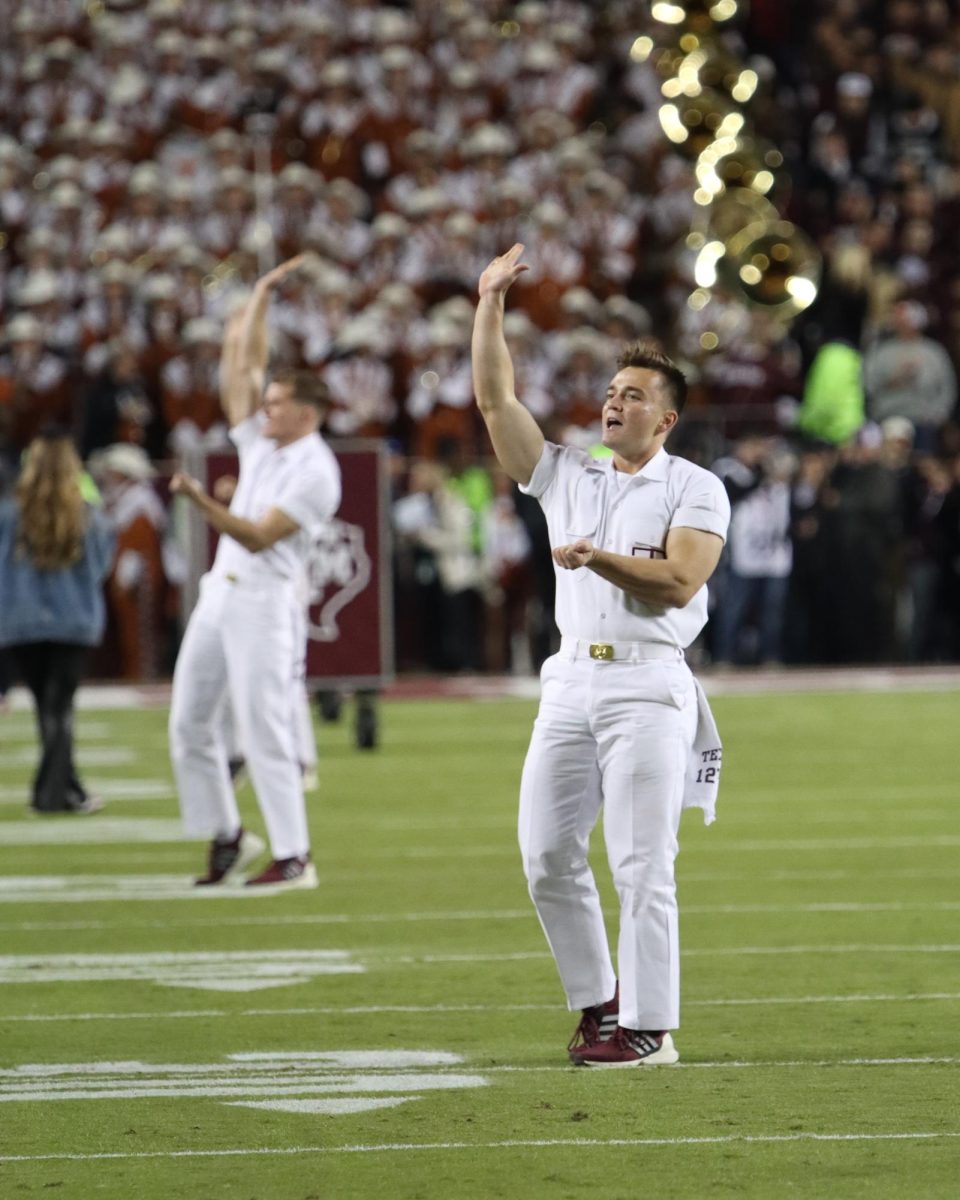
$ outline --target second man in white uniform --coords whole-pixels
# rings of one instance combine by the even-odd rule
[[[206,494],[196,480],[178,473],[170,488],[189,497],[220,536],[214,564],[202,581],[199,602],[191,615],[175,669],[170,722],[171,754],[186,831],[211,838],[207,873],[196,881],[201,886],[220,885],[243,870],[263,849],[262,842],[242,827],[229,774],[221,711],[228,697],[270,841],[272,861],[246,885],[264,890],[316,886],[316,871],[311,859],[301,772],[296,743],[291,664],[297,661],[305,627],[297,615],[312,533],[335,514],[340,500],[340,472],[335,456],[317,432],[327,405],[324,383],[313,372],[277,372],[263,391],[267,358],[266,315],[271,292],[300,261],[288,261],[259,280],[241,319],[229,332],[223,367],[224,405],[239,456],[239,479],[229,509]]]

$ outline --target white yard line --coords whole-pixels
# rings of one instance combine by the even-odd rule
[[[698,1070],[733,1069],[737,1070],[774,1068],[779,1069],[811,1068],[818,1070],[829,1067],[880,1067],[953,1066],[960,1062],[960,1057],[956,1056],[926,1056],[874,1058],[858,1057],[835,1059],[788,1060],[708,1060],[698,1061],[684,1060],[672,1065],[671,1069]],[[484,1068],[487,1073],[532,1073],[577,1070],[568,1063],[534,1066],[519,1066],[503,1065]]]
[[[140,1083],[117,1083],[107,1080],[95,1087],[88,1084],[61,1086],[52,1085],[36,1086],[19,1084],[14,1090],[7,1090],[0,1084],[0,1104],[33,1101],[47,1103],[57,1100],[124,1100],[174,1097],[181,1098],[197,1097],[215,1099],[236,1097],[272,1099],[286,1096],[381,1092],[414,1092],[418,1090],[454,1090],[483,1087],[488,1082],[484,1076],[463,1074],[423,1073],[402,1075],[366,1074],[362,1076],[338,1078],[327,1075],[311,1077],[295,1082],[278,1083],[275,1072],[264,1073],[261,1082],[235,1082],[229,1077],[202,1083],[150,1079]]]
[[[960,944],[874,944],[858,943],[840,945],[824,944],[714,947],[689,949],[681,952],[681,957],[716,957],[802,955],[840,954],[845,955],[861,953],[882,954],[960,954]],[[497,954],[447,953],[400,954],[388,949],[365,948],[360,952],[367,963],[374,966],[438,965],[449,963],[492,963],[534,961],[551,959],[549,951],[523,951]]]
[[[681,957],[720,957],[841,954],[960,954],[960,944],[877,944],[857,943],[840,945],[826,944],[714,947],[706,948],[694,948],[681,951]],[[399,954],[389,949],[365,948],[356,952],[371,966],[403,966],[440,965],[450,963],[492,963],[538,961],[552,958],[548,951],[523,951],[497,954],[445,953]]]
[[[742,805],[766,803],[771,800],[782,799],[792,803],[799,799],[804,801],[813,793],[820,797],[842,800],[861,799],[872,801],[895,800],[907,797],[919,798],[938,797],[949,798],[956,795],[956,784],[951,780],[892,783],[882,783],[861,778],[858,764],[857,778],[840,783],[819,782],[813,785],[808,779],[787,779],[773,784],[743,780],[730,787],[729,795],[732,807],[738,810]],[[808,814],[804,810],[803,819]]]
[[[724,914],[857,913],[929,911],[960,911],[960,901],[935,901],[923,902],[901,901],[851,902],[838,901],[803,904],[741,904],[689,905],[683,906],[683,914]]]
[[[0,716],[0,744],[16,741],[23,741],[36,744],[38,736],[37,726],[34,718],[18,713],[14,715]],[[110,739],[119,732],[110,722],[81,720],[75,724],[74,733],[78,742],[88,739],[93,740]]]
[[[475,1004],[322,1006],[233,1009],[168,1010],[148,1012],[69,1012],[44,1014],[0,1014],[0,1023],[45,1023],[49,1022],[142,1020],[157,1021],[200,1019],[354,1015],[365,1016],[390,1014],[431,1015],[467,1013],[558,1012],[557,1003],[536,1004]],[[936,1002],[960,1002],[960,992],[896,993],[806,996],[739,997],[684,1000],[684,1008],[791,1006]]]
[[[38,818],[0,822],[0,839],[5,846],[61,844],[133,844],[202,841],[185,837],[178,819],[124,818],[98,815],[90,819]],[[718,854],[724,857],[740,852],[784,853],[838,851],[922,849],[929,850],[960,847],[960,834],[931,834],[912,836],[859,836],[800,839],[776,838],[736,840],[725,835],[705,838],[697,843],[696,854],[703,856]],[[501,843],[460,845],[455,850],[445,846],[421,846],[405,849],[392,845],[364,844],[364,855],[369,859],[400,861],[440,860],[453,863],[462,859],[515,858],[516,850],[513,840],[506,837]]]
[[[247,1107],[328,1115],[341,1115],[385,1107],[382,1094],[405,1093],[403,1099],[416,1100],[422,1092],[486,1087],[488,1078],[462,1070],[463,1056],[446,1051],[369,1049],[290,1052],[250,1052],[227,1055],[221,1062],[148,1062],[137,1060],[21,1064],[13,1068],[0,1069],[0,1104],[29,1102],[119,1100],[199,1097]]]
[[[230,1095],[245,1089],[294,1093],[308,1091],[412,1090],[418,1078],[432,1081],[446,1079],[454,1082],[422,1084],[441,1087],[480,1086],[486,1081],[464,1073],[464,1063],[434,1065],[428,1075],[412,1073],[422,1067],[415,1061],[409,1063],[411,1070],[400,1074],[389,1062],[387,1053],[369,1052],[370,1063],[358,1063],[353,1074],[348,1063],[325,1062],[322,1054],[288,1052],[283,1055],[263,1055],[261,1061],[189,1064],[153,1064],[144,1062],[44,1064],[30,1064],[0,1071],[0,1103],[24,1099],[82,1099],[117,1098],[120,1094],[139,1095],[146,1089],[157,1094],[181,1095],[230,1089]],[[679,1070],[804,1069],[882,1067],[955,1066],[960,1057],[922,1055],[909,1057],[819,1059],[803,1060],[686,1060],[673,1065]],[[493,1065],[482,1068],[486,1074],[539,1074],[575,1071],[569,1061],[534,1065]]]
[[[702,1137],[613,1139],[565,1139],[511,1140],[475,1142],[392,1143],[333,1146],[261,1147],[130,1152],[107,1152],[83,1154],[0,1155],[1,1162],[88,1161],[354,1154],[463,1150],[471,1151],[522,1148],[568,1147],[581,1149],[592,1148],[669,1147],[741,1144],[774,1144],[814,1142],[888,1142],[949,1140],[960,1138],[960,1131],[897,1131],[880,1133],[836,1132],[823,1133],[801,1132],[786,1134],[734,1134]]]
[[[870,808],[871,802],[868,796],[858,800],[864,807],[859,811],[825,811],[817,813],[804,812],[802,822],[797,822],[797,827],[805,830],[811,827],[830,826],[849,827],[854,834],[856,826],[863,826],[872,829],[878,825],[878,812]],[[910,804],[910,820],[917,823],[938,822],[947,827],[952,827],[955,809],[955,798],[945,796],[941,808],[916,808],[910,796],[906,795],[897,800],[897,804]],[[740,807],[732,816],[738,831],[742,830],[746,832],[748,827],[759,826],[769,829],[772,822],[771,814],[776,801],[772,795],[769,802],[745,811]],[[892,814],[888,811],[884,815],[888,824],[898,827],[901,823],[900,812],[896,814],[895,820],[891,820]],[[781,808],[776,820],[779,825],[795,819],[795,812],[788,819]],[[831,802],[830,798],[817,796],[817,801],[827,804]]]
[[[75,816],[41,817],[0,822],[0,842],[5,848],[15,846],[84,844],[113,844],[196,843],[204,840],[185,836],[180,820],[174,819],[112,817],[98,814],[93,816],[80,818]]]
[[[696,854],[706,856],[716,853],[724,857],[737,852],[791,853],[806,851],[817,853],[824,851],[892,850],[952,848],[960,846],[960,834],[865,836],[814,838],[772,838],[740,840],[729,836],[721,824],[723,815],[721,806],[716,837],[711,835],[697,841]],[[455,851],[448,847],[426,846],[405,849],[392,846],[367,845],[364,852],[369,857],[403,860],[449,860],[500,857],[513,857],[516,853],[513,841],[500,844],[478,844],[458,846]]]
[[[680,952],[682,957],[715,957],[805,955],[873,953],[882,954],[960,954],[960,944],[923,945],[919,944],[872,944],[858,943],[841,945],[825,944],[717,947],[688,949]],[[368,962],[396,965],[421,964],[438,964],[462,962],[495,962],[548,960],[552,956],[547,952],[532,951],[497,954],[394,954],[387,950],[379,952],[372,949],[364,949],[363,954]]]
[[[121,801],[134,801],[160,799],[175,799],[176,793],[173,785],[170,781],[159,779],[127,779],[123,778],[95,779],[87,778],[86,785],[90,792],[112,802]],[[21,786],[0,785],[0,805],[27,806],[30,789],[28,783]]]
[[[960,953],[960,943],[935,944],[863,943],[842,944],[816,943],[812,944],[739,945],[723,947],[688,948],[680,952],[683,957],[719,957],[839,954],[912,954],[931,955]],[[413,965],[456,963],[489,963],[542,960],[551,957],[547,951],[522,951],[499,953],[399,953],[389,948],[368,947],[341,952],[361,955],[370,964]],[[258,950],[246,952],[252,959],[265,958],[275,953],[306,954],[325,952],[280,952]],[[71,956],[12,956],[17,959],[33,963]],[[95,922],[78,923],[65,927],[76,929],[94,929],[104,927]],[[134,960],[158,959],[163,956],[149,954],[117,956]],[[290,918],[281,918],[277,924],[304,923]],[[155,927],[164,928],[178,924],[171,922],[157,922]],[[0,957],[0,965],[12,957]],[[100,956],[79,956],[93,959]],[[317,923],[308,918],[307,923]],[[16,928],[26,928],[25,923]]]
[[[135,687],[119,685],[84,685],[77,690],[76,704],[78,711],[105,711],[114,710],[125,713],[131,710],[157,706],[158,698],[164,706],[169,703],[170,686],[139,689]],[[29,693],[25,688],[18,686],[11,689],[9,696],[11,707],[14,712],[33,712],[33,703]]]
[[[66,904],[108,901],[189,899],[202,902],[212,899],[263,900],[262,896],[238,886],[196,890],[191,876],[148,873],[137,875],[0,876],[0,903],[49,903]],[[169,919],[155,921],[29,922],[0,924],[0,929],[38,931],[42,929],[205,927],[246,927],[282,925],[340,925],[531,920],[532,907],[500,910],[428,911],[359,914],[333,913],[289,915],[282,912],[265,916],[253,916]],[[773,915],[798,914],[952,912],[960,910],[960,901],[840,901],[799,904],[721,904],[685,905],[683,915],[717,916],[742,914]]]
[[[283,951],[257,950],[233,953],[181,955],[175,953],[108,955],[38,955],[0,956],[0,963],[36,963],[49,961],[108,962],[114,959],[132,963],[156,964],[166,960],[184,959],[209,960],[232,957],[255,962],[274,955],[359,954],[374,963],[407,964],[435,964],[461,962],[503,962],[536,960],[549,957],[548,951],[521,951],[501,953],[398,953],[392,949],[371,947],[346,951]],[[693,957],[766,956],[820,954],[960,954],[960,943],[807,943],[802,944],[746,945],[696,947],[683,950],[681,955]],[[331,923],[326,917],[288,917],[278,914],[277,920],[252,920],[251,924],[322,924]],[[162,921],[147,923],[148,927],[165,928],[176,925],[210,924],[214,926],[246,924],[241,918],[230,921],[190,922]],[[76,922],[59,928],[92,929],[110,927],[125,928],[129,925],[92,922]],[[447,920],[450,914],[408,914],[411,920]],[[332,923],[341,924],[362,922],[364,918],[344,918],[340,916]],[[374,923],[389,923],[384,915],[378,913],[369,919]],[[36,928],[38,923],[17,923],[15,929]],[[465,914],[463,919],[472,920],[483,914]],[[956,907],[949,901],[949,909]]]
[[[196,889],[191,875],[144,873],[139,875],[12,876],[0,877],[0,903],[30,904],[51,902],[59,905],[108,901],[190,900],[202,903],[212,900],[264,901],[265,897],[254,890],[237,885]],[[531,908],[506,910],[484,910],[359,914],[333,913],[286,917],[280,911],[276,916],[209,918],[181,921],[173,919],[144,922],[146,928],[165,928],[172,925],[205,927],[274,925],[291,923],[313,925],[380,924],[530,919],[534,914]],[[88,927],[112,927],[110,922],[94,923]],[[34,931],[45,926],[41,921],[30,923]],[[62,927],[63,923],[51,922],[50,927]],[[121,922],[117,927],[129,927],[129,922]],[[85,923],[69,923],[76,929]]]
[[[91,766],[125,765],[136,761],[139,756],[138,752],[132,748],[119,746],[86,746],[78,744],[77,755],[78,765],[81,770]],[[39,753],[37,745],[26,745],[16,749],[4,751],[3,760],[4,769],[14,766],[34,766],[38,760]]]
[[[859,882],[863,877],[862,872],[838,868],[819,870],[775,870],[767,872],[750,870],[750,882],[822,882],[855,879]],[[884,879],[949,879],[954,882],[957,878],[957,868],[953,865],[941,868],[929,867],[884,868]],[[679,880],[680,885],[708,882],[743,882],[743,871],[687,871],[680,867]]]
[[[716,851],[725,854],[735,851],[789,852],[804,851],[842,850],[846,851],[857,850],[933,848],[960,846],[960,835],[954,834],[902,836],[847,837],[798,839],[786,838],[782,839],[772,838],[752,840],[722,840],[702,842],[697,845],[697,852]]]
[[[304,950],[288,951],[265,950],[230,952],[162,952],[143,954],[88,954],[0,955],[0,984],[39,984],[73,982],[95,982],[144,981],[165,987],[237,992],[244,992],[308,982],[318,976],[361,974],[367,969],[344,950]]]

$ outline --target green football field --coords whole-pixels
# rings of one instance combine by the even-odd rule
[[[685,815],[679,869],[684,982],[678,1066],[606,1072],[569,1067],[564,1050],[575,1021],[565,1010],[555,972],[525,892],[514,835],[517,782],[534,704],[524,700],[396,700],[383,705],[380,749],[355,750],[348,721],[320,727],[321,789],[309,799],[319,890],[251,898],[238,889],[198,897],[188,886],[204,848],[181,840],[166,750],[165,711],[83,711],[78,720],[81,764],[108,804],[95,818],[28,818],[24,806],[35,746],[29,713],[0,717],[0,1196],[156,1198],[455,1200],[674,1197],[945,1198],[960,1195],[960,771],[960,692],[719,695],[712,702],[726,744],[718,823],[705,829],[699,811]],[[599,844],[594,859],[613,922],[611,895]],[[248,788],[240,796],[251,827],[263,828]]]

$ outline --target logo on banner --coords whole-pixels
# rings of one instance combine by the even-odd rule
[[[365,589],[371,579],[371,561],[365,546],[365,537],[363,527],[335,519],[325,525],[314,538],[308,562],[309,610],[308,615],[308,634],[311,639],[326,642],[336,641],[339,636],[338,617],[340,612]]]

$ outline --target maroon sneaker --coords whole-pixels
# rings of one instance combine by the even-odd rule
[[[581,1019],[567,1048],[571,1058],[582,1050],[608,1040],[614,1033],[618,1026],[619,1004],[619,983],[617,983],[613,998],[599,1005],[583,1009]]]
[[[265,848],[265,844],[261,838],[241,828],[235,839],[229,840],[215,840],[211,842],[209,849],[207,874],[194,881],[195,886],[213,886],[224,884],[260,855]]]
[[[679,1061],[679,1055],[675,1048],[669,1032],[634,1031],[618,1025],[613,1034],[608,1040],[571,1052],[571,1061],[577,1066],[612,1067],[671,1064]]]
[[[315,888],[319,885],[315,867],[308,856],[294,857],[278,860],[273,860],[261,874],[246,881],[245,887],[253,887],[263,891],[271,891]]]

